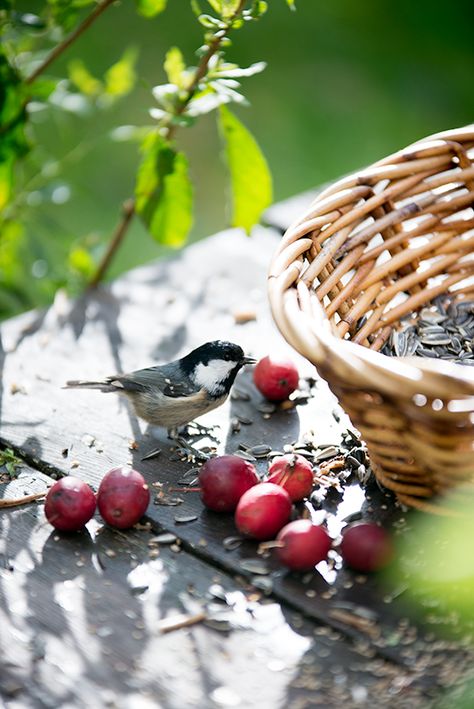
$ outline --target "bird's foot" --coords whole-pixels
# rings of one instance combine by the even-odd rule
[[[178,445],[177,452],[190,461],[201,461],[206,462],[212,455],[212,449],[205,450],[199,449],[194,446],[186,439],[179,435],[175,440]]]

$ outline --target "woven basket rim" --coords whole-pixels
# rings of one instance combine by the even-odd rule
[[[411,400],[418,393],[430,399],[436,391],[436,398],[463,399],[472,399],[472,403],[465,401],[465,406],[474,412],[474,372],[461,364],[437,360],[432,361],[421,358],[399,358],[391,357],[340,337],[332,332],[331,324],[321,304],[309,301],[309,289],[301,281],[290,289],[286,280],[282,278],[281,256],[284,248],[290,245],[294,250],[295,262],[291,264],[292,270],[287,279],[295,282],[297,256],[303,256],[310,247],[311,240],[305,236],[313,221],[331,209],[337,209],[343,202],[350,188],[360,189],[362,194],[368,176],[376,175],[377,169],[394,162],[410,160],[413,151],[436,149],[438,145],[446,145],[446,141],[474,141],[474,123],[464,127],[440,132],[419,140],[366,168],[355,171],[332,184],[317,195],[307,210],[288,227],[271,262],[268,277],[269,300],[274,320],[284,336],[296,350],[317,366],[324,366],[330,357],[330,367],[358,389],[373,389]],[[404,390],[399,389],[403,380]]]

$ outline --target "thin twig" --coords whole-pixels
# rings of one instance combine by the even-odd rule
[[[93,289],[102,281],[117,250],[122,242],[135,213],[135,202],[132,198],[124,202],[122,208],[122,217],[110,241],[107,249],[95,273],[88,284],[88,289]]]
[[[206,620],[207,616],[206,612],[202,611],[194,614],[180,614],[161,620],[158,625],[158,628],[161,633],[167,633],[179,629],[191,626]]]
[[[63,41],[53,48],[46,58],[25,80],[25,84],[29,85],[33,82],[81,35],[86,31],[89,27],[115,0],[102,0],[94,9]]]
[[[9,508],[19,506],[42,498],[47,494],[48,490],[45,491],[24,496],[24,497],[12,499],[0,499],[0,508]]]

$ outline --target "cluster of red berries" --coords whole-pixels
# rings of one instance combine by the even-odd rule
[[[111,526],[121,529],[130,528],[142,517],[149,503],[150,495],[148,486],[140,473],[130,468],[116,468],[108,472],[102,480],[96,495],[86,483],[78,478],[71,476],[60,479],[49,489],[45,502],[45,515],[49,522],[57,529],[61,531],[75,531],[81,529],[93,516],[97,506],[104,521]]]
[[[262,483],[253,465],[234,454],[212,458],[202,466],[199,476],[201,498],[206,507],[217,512],[234,512],[236,526],[241,534],[260,540],[271,540],[276,537],[276,552],[280,561],[290,569],[301,570],[310,569],[326,558],[334,543],[324,526],[313,524],[308,518],[289,521],[293,510],[293,503],[302,501],[310,495],[313,487],[313,473],[311,464],[302,455],[288,454],[275,458],[269,466],[267,479]],[[53,485],[46,496],[45,514],[49,522],[58,530],[71,531],[81,529],[92,517],[97,507],[104,521],[114,527],[124,529],[132,526],[145,514],[150,498],[150,492],[142,474],[130,468],[116,468],[104,475],[96,495],[84,481],[71,476],[63,478]],[[358,571],[371,571],[384,567],[393,555],[392,539],[383,528],[371,523],[359,523],[347,527],[343,533],[339,550],[345,562]],[[266,398],[273,401],[283,401],[297,388],[299,380],[298,370],[291,360],[273,358],[266,356],[257,363],[253,375],[255,385]]]
[[[303,456],[288,454],[274,459],[269,468],[267,481],[261,482],[253,465],[237,456],[227,455],[211,459],[202,466],[199,476],[202,502],[210,509],[219,512],[234,512],[235,525],[241,534],[262,541],[276,538],[276,553],[281,563],[294,570],[308,570],[326,558],[334,543],[324,526],[314,524],[308,519],[290,520],[294,503],[303,500],[312,491],[313,475],[310,463]],[[373,571],[381,568],[389,562],[393,553],[391,538],[386,530],[372,523],[359,523],[349,526],[344,530],[339,550],[346,563],[358,571]]]

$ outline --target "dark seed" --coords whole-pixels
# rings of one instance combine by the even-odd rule
[[[249,453],[253,455],[257,458],[266,457],[269,452],[271,451],[271,447],[266,444],[260,444],[262,445],[257,445],[250,448]]]
[[[246,417],[239,415],[238,414],[237,418],[239,422],[243,425],[249,425],[253,424],[253,420],[247,417]]]

